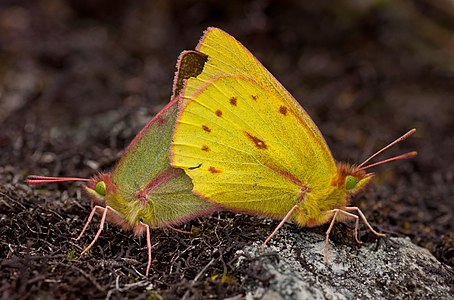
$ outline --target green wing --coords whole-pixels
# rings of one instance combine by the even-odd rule
[[[116,189],[110,197],[107,204],[114,208],[117,212],[121,214],[127,223],[136,224],[141,221],[153,226],[181,223],[189,219],[212,211],[214,206],[191,193],[193,186],[191,180],[182,170],[172,168],[170,164],[169,150],[178,109],[179,95],[182,80],[180,77],[185,79],[197,74],[203,64],[203,56],[197,60],[197,52],[183,52],[180,58],[179,69],[176,75],[174,90],[175,98],[150,121],[133,140],[112,173],[111,180]],[[195,67],[191,61],[196,61]]]

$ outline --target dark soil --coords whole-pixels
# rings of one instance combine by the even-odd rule
[[[276,223],[249,216],[221,213],[195,220],[179,228],[199,232],[191,236],[164,230],[153,230],[153,262],[150,279],[142,277],[146,264],[146,240],[109,225],[88,255],[79,259],[79,254],[96,234],[98,217],[80,241],[75,241],[90,211],[90,204],[76,184],[50,185],[32,189],[22,183],[27,174],[88,177],[113,167],[123,150],[145,123],[169,100],[177,55],[180,51],[194,48],[205,27],[216,26],[224,29],[246,45],[301,102],[323,133],[336,159],[358,162],[414,126],[418,131],[415,136],[387,153],[384,157],[412,150],[420,152],[417,158],[377,167],[374,184],[353,200],[379,229],[393,236],[408,236],[417,244],[428,249],[443,263],[454,266],[454,95],[454,8],[451,1],[350,1],[308,1],[301,5],[299,1],[205,1],[25,1],[2,1],[0,8],[0,250],[1,264],[0,291],[3,299],[44,298],[131,298],[223,298],[244,294],[242,278],[247,275],[266,284],[270,279],[261,273],[260,265],[252,261],[248,268],[235,268],[235,252],[248,242],[265,239]],[[345,225],[337,224],[333,242],[344,242],[343,236],[351,234]],[[326,228],[316,228],[291,229],[324,233]]]

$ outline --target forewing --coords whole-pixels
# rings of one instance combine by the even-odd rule
[[[209,55],[201,75],[188,80],[184,91],[182,105],[176,127],[172,149],[174,166],[184,168],[187,174],[193,179],[194,191],[213,201],[230,207],[272,215],[281,215],[286,213],[298,200],[304,187],[313,187],[317,185],[329,185],[331,179],[336,173],[336,167],[331,154],[323,138],[314,123],[303,109],[272,75],[239,43],[235,39],[219,29],[211,28],[203,36],[197,50]]]
[[[205,63],[203,71],[199,76],[189,79],[184,92],[185,96],[190,97],[198,93],[200,89],[215,78],[227,75],[233,76],[238,75],[251,78],[253,80],[264,89],[272,90],[280,97],[287,107],[292,108],[298,116],[302,124],[306,129],[304,134],[319,142],[320,151],[325,152],[325,156],[330,158],[324,163],[329,164],[332,169],[335,170],[335,164],[329,149],[322,135],[316,125],[302,107],[293,97],[265,67],[239,42],[234,38],[225,32],[217,28],[208,28],[202,37],[196,49],[200,52],[208,55],[208,61]]]

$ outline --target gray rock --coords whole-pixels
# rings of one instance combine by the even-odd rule
[[[264,252],[260,251],[261,242],[257,242],[238,251],[239,258],[238,265],[251,264],[251,260],[260,265],[258,269],[260,274],[252,274],[245,279],[245,287],[247,291],[247,299],[403,299],[453,299],[454,289],[448,278],[452,278],[452,269],[442,264],[427,250],[413,244],[410,239],[400,238],[385,238],[386,243],[364,243],[358,250],[348,245],[330,243],[329,250],[329,265],[324,264],[324,237],[316,234],[290,232],[282,229],[273,241],[269,243]],[[271,278],[267,284],[261,284],[264,280],[257,280],[257,278]]]

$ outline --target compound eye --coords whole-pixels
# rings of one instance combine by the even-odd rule
[[[106,195],[106,185],[104,181],[101,181],[97,182],[97,183],[95,187],[96,192],[101,195],[104,196]]]
[[[345,182],[346,188],[347,190],[351,190],[351,189],[355,188],[355,187],[358,182],[356,178],[354,176],[348,175],[347,177],[346,175]]]

